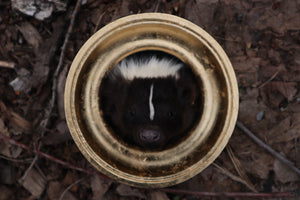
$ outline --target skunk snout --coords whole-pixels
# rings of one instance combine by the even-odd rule
[[[152,143],[156,143],[160,141],[161,137],[161,133],[159,131],[155,130],[145,129],[147,130],[141,130],[139,134],[140,140],[144,143],[148,143],[148,144]]]

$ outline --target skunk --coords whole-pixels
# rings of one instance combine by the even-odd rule
[[[199,82],[190,68],[176,57],[160,51],[142,51],[129,56],[120,61],[114,68],[107,73],[101,84],[99,95],[100,95],[100,106],[103,114],[103,118],[108,126],[115,134],[127,144],[147,150],[161,150],[177,144],[192,129],[200,115],[201,98]]]

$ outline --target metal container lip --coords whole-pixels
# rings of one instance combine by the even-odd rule
[[[235,126],[238,110],[238,90],[234,72],[227,56],[218,43],[207,33],[199,27],[184,19],[169,14],[153,13],[147,13],[128,16],[117,20],[102,28],[85,43],[76,56],[73,62],[67,79],[65,93],[65,109],[67,121],[72,137],[83,154],[98,170],[107,175],[124,183],[140,187],[163,187],[173,185],[187,180],[200,172],[216,159],[227,143]],[[199,76],[203,84],[204,102],[204,115],[189,137],[175,148],[168,149],[161,152],[142,152],[138,150],[129,148],[112,137],[101,117],[98,101],[98,93],[101,81],[106,72],[123,58],[135,52],[143,50],[161,50],[174,55],[190,65],[195,73]],[[153,176],[140,174],[144,171],[154,170],[157,174]],[[126,166],[141,173],[136,175],[130,171],[126,171]],[[202,153],[197,160],[196,154],[198,150]],[[174,173],[168,172],[157,173],[161,171],[174,170]],[[122,167],[118,167],[120,161],[126,164]],[[216,127],[218,122],[222,123],[222,127]],[[226,111],[222,111],[222,106],[226,106]],[[189,38],[196,43],[188,42]],[[110,162],[109,158],[118,163]],[[194,159],[190,164],[188,159]],[[214,107],[214,103],[219,104]]]

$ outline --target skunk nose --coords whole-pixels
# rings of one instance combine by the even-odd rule
[[[142,130],[140,133],[140,137],[141,141],[147,143],[151,143],[156,142],[160,140],[161,136],[160,132],[159,132],[155,130]]]

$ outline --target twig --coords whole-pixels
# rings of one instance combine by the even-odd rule
[[[35,165],[37,160],[38,160],[38,155],[36,154],[30,165],[26,170],[20,180],[21,180],[22,184],[26,178],[31,170],[32,170],[33,166]],[[41,145],[40,141],[38,147],[39,145],[39,149]]]
[[[24,163],[31,163],[33,159],[34,158],[20,159],[16,159],[12,158],[2,155],[0,155],[0,158],[3,159],[13,162]]]
[[[38,158],[38,156],[36,155],[30,165],[25,172],[21,178],[20,181],[23,183],[25,179],[28,175],[31,170],[35,164]]]
[[[257,87],[260,88],[261,88],[268,84],[270,82],[278,75],[279,71],[275,72],[272,76],[273,77],[270,77],[267,81],[263,83],[259,86]]]
[[[111,179],[106,176],[98,172],[91,170],[85,169],[69,163],[65,161],[59,159],[43,152],[37,149],[33,149],[30,147],[19,142],[8,137],[2,133],[0,131],[0,138],[2,138],[6,141],[13,145],[18,146],[28,151],[30,151],[49,160],[50,160],[67,168],[68,168],[81,172],[83,172],[87,174],[98,175],[98,176],[107,179]]]
[[[158,0],[154,10],[154,12],[158,12],[159,7],[161,3],[161,0]]]
[[[241,178],[241,179],[245,181],[247,187],[253,192],[258,192],[255,188],[255,187],[250,180],[242,167],[241,164],[237,158],[234,154],[230,145],[227,145],[226,148],[228,154],[237,172]]]
[[[52,94],[51,98],[49,102],[49,109],[46,113],[46,117],[45,118],[46,120],[43,125],[43,126],[45,129],[48,124],[49,120],[53,110],[56,98],[56,90],[58,78],[60,72],[63,65],[63,60],[65,56],[65,53],[68,42],[73,29],[74,23],[77,13],[79,10],[81,4],[81,0],[78,0],[74,9],[68,29],[66,35],[64,42],[62,46],[60,55],[59,62],[54,74],[52,88]]]
[[[50,120],[51,115],[54,108],[56,97],[56,92],[57,82],[58,76],[63,64],[63,60],[65,56],[66,47],[69,40],[69,38],[73,29],[75,18],[79,9],[81,4],[81,0],[78,0],[74,9],[71,19],[64,42],[61,49],[61,52],[58,65],[54,74],[52,88],[52,93],[51,98],[48,104],[48,109],[46,109],[44,118],[41,122],[40,124],[41,132],[41,137],[43,137],[46,131],[46,128]],[[21,180],[24,180],[32,168],[35,164],[38,158],[38,155],[36,155],[33,161],[29,167],[25,172]],[[41,146],[41,142],[39,142],[37,149],[38,150],[39,150]]]
[[[240,197],[259,198],[266,198],[285,197],[295,197],[296,195],[295,193],[291,192],[270,193],[258,193],[230,192],[201,192],[195,191],[181,190],[177,189],[163,188],[164,189],[160,189],[160,191],[173,194],[182,194],[195,196],[200,197],[231,197],[236,198]]]
[[[36,163],[35,168],[43,178],[44,180],[48,180],[48,179],[44,173],[38,165]]]
[[[62,200],[64,196],[72,187],[81,182],[86,178],[82,178],[78,180],[73,183],[66,188],[60,196],[59,200]]]
[[[233,174],[226,169],[225,169],[214,163],[212,164],[223,174],[224,174],[233,180],[243,184],[244,185],[250,189],[251,191],[256,192],[257,192],[254,187],[253,188],[250,184],[249,186],[249,183],[240,177],[237,176]]]
[[[178,16],[181,17],[186,18],[185,14],[186,8],[187,3],[190,3],[185,0],[179,0],[178,11]],[[193,0],[191,3],[195,3]]]
[[[4,61],[0,61],[0,67],[8,68],[13,69],[15,68],[15,63],[11,62]]]
[[[75,7],[71,17],[70,25],[69,25],[65,39],[62,47],[59,62],[57,68],[55,72],[54,77],[58,77],[58,75],[61,69],[63,62],[64,56],[65,58],[65,53],[67,45],[68,41],[69,43],[69,38],[72,32],[74,24],[75,19],[78,12],[80,8],[81,4],[81,0],[78,0]]]
[[[94,29],[93,32],[94,33],[98,30],[100,23],[103,17],[106,12],[105,10],[100,16],[99,16]]]
[[[269,146],[266,144],[252,133],[249,129],[244,126],[242,122],[238,121],[237,122],[237,127],[243,131],[243,132],[260,146],[262,147],[270,153],[276,158],[287,166],[292,170],[298,174],[300,177],[300,169],[297,168],[293,163],[283,156],[277,152]]]
[[[298,140],[299,139],[295,138],[295,146],[294,144],[295,148],[295,157],[297,158],[298,156],[298,148],[297,144]],[[296,167],[297,165],[298,163],[299,165],[298,161],[299,160],[296,160]]]

